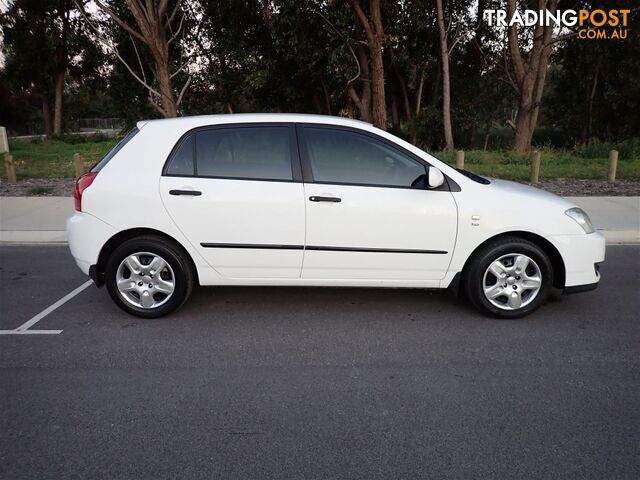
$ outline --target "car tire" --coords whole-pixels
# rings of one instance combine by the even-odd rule
[[[118,306],[130,314],[144,318],[157,318],[173,312],[187,300],[195,284],[195,277],[191,261],[182,250],[173,243],[162,238],[153,236],[141,236],[126,241],[112,252],[107,261],[105,271],[105,283],[111,297]]]
[[[553,281],[553,267],[548,257],[543,250],[534,243],[518,237],[503,237],[493,241],[482,247],[474,255],[465,271],[464,286],[466,294],[471,303],[480,311],[491,316],[503,319],[516,319],[527,315],[539,308],[547,299],[552,291]]]

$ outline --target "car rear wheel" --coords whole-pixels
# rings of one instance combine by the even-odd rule
[[[108,259],[105,271],[106,285],[111,297],[119,307],[131,314],[145,318],[155,318],[168,314],[182,305],[190,295],[194,282],[194,275],[190,262],[181,251],[170,242],[158,237],[146,236],[127,240],[113,252]]]
[[[549,259],[543,250],[533,243],[516,237],[505,237],[490,243],[475,254],[465,274],[465,291],[472,304],[481,311],[496,317],[509,319],[522,317],[534,311],[546,300],[551,292],[553,283],[553,269]]]

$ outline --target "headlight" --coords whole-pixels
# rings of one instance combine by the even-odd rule
[[[580,225],[587,234],[593,233],[595,230],[591,221],[589,217],[586,212],[581,209],[576,207],[566,210],[565,213]]]

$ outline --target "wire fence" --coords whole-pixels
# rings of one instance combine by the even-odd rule
[[[124,120],[121,118],[81,118],[70,123],[71,131],[103,130],[111,130],[124,128]]]

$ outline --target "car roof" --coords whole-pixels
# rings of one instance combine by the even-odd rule
[[[363,128],[371,129],[373,126],[369,123],[357,120],[341,117],[324,115],[285,113],[239,113],[237,114],[222,114],[191,116],[163,119],[145,120],[137,122],[137,126],[139,129],[148,124],[155,124],[162,123],[164,127],[170,124],[175,124],[175,128],[194,128],[199,126],[238,123],[276,123],[280,122],[295,123],[314,123],[334,125],[352,126],[358,128]]]
[[[466,183],[469,179],[441,161],[415,146],[397,137],[366,122],[343,117],[323,115],[288,113],[243,113],[239,114],[224,114],[191,116],[163,119],[145,120],[137,123],[138,130],[148,126],[154,131],[160,135],[167,138],[172,148],[177,140],[176,135],[180,136],[194,128],[217,125],[251,123],[302,123],[344,126],[373,133],[381,137],[385,138],[402,147],[432,164],[437,166],[459,184]]]

